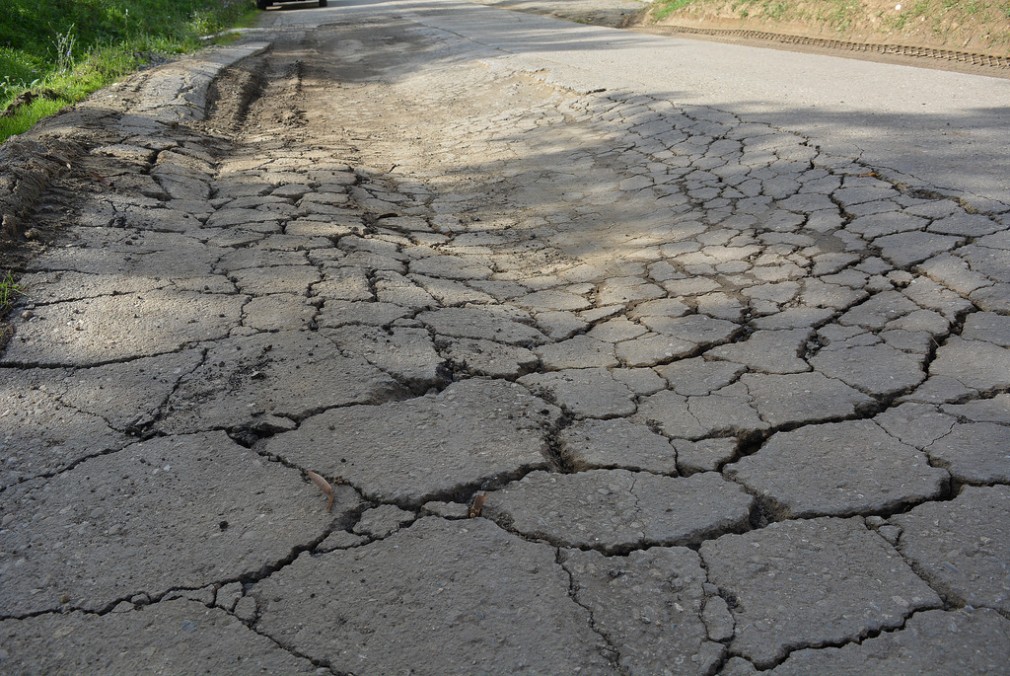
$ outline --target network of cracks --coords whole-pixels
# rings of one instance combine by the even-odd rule
[[[20,282],[28,294],[2,358],[5,445],[1,632],[8,664],[96,660],[145,640],[155,660],[174,645],[273,671],[627,673],[824,673],[865,668],[1000,670],[1010,656],[1008,581],[1010,442],[1010,211],[975,209],[962,199],[901,185],[855,158],[831,156],[801,136],[717,110],[619,92],[573,93],[408,25],[394,33],[360,25],[289,37],[269,54],[233,69],[217,83],[215,113],[205,124],[107,134],[36,217],[40,228],[60,222],[60,236],[25,262]],[[67,643],[49,657],[18,650],[57,632]],[[330,483],[331,508],[309,471]]]

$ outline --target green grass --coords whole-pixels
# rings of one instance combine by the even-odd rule
[[[899,32],[922,22],[936,35],[945,35],[955,26],[976,26],[978,30],[990,37],[990,44],[1006,46],[1010,41],[1010,2],[992,2],[981,0],[917,0],[912,4],[908,5],[906,10],[899,13],[890,13],[885,17],[884,26]]]
[[[887,24],[894,29],[899,31],[905,28],[911,21],[919,19],[930,12],[931,9],[929,0],[917,0],[908,10],[895,15],[887,21]]]
[[[44,0],[4,0],[4,7],[0,14],[0,141],[28,129],[38,120],[85,98],[88,94],[145,65],[166,56],[192,51],[204,45],[202,37],[235,25],[250,22],[256,13],[254,0]],[[11,107],[11,103],[24,101],[27,91],[32,102]]]
[[[664,19],[671,14],[691,4],[695,0],[666,0],[655,3],[658,8],[655,12],[655,17],[660,20]]]
[[[22,289],[15,281],[12,273],[8,270],[5,275],[0,279],[0,313],[6,313],[13,305],[16,298],[22,294]]]
[[[830,26],[837,31],[844,31],[849,30],[856,18],[861,14],[862,10],[859,0],[836,0],[835,2],[827,3],[828,6],[821,18]]]

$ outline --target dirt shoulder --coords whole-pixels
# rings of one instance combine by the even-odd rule
[[[657,34],[676,34],[684,37],[839,56],[1005,78],[1010,76],[1010,9],[995,3],[959,3],[960,8],[943,8],[941,0],[919,0],[902,4],[886,0],[841,0],[837,2],[773,2],[769,0],[701,0],[646,3],[634,0],[477,0],[485,5],[552,16],[587,24],[625,28]],[[683,5],[670,12],[666,8]]]
[[[796,0],[787,3],[761,0],[657,0],[650,8],[644,23],[663,26],[763,32],[847,42],[896,45],[957,51],[1005,57],[1010,56],[1010,8],[1005,2],[969,2],[953,3],[937,0]]]

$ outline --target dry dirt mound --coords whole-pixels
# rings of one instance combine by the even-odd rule
[[[789,2],[766,0],[674,0],[655,3],[650,13],[650,20],[662,25],[679,25],[712,28],[751,30],[856,42],[888,43],[983,53],[999,56],[1010,56],[1010,3],[975,0],[954,3],[946,0],[804,0]],[[665,9],[683,4],[671,12]]]
[[[474,0],[502,8],[547,15],[587,24],[629,28],[654,33],[677,33],[708,39],[831,54],[1010,78],[1010,2],[929,0],[806,0],[786,2],[779,0],[657,0],[651,3],[640,0]]]
[[[929,57],[937,59],[992,66],[1010,71],[1010,3],[975,0],[954,3],[946,0],[801,0],[794,2],[775,0],[670,0],[655,2],[642,19],[642,25],[748,39],[770,39],[802,46],[845,48],[847,44],[878,48],[851,48],[871,53]],[[967,58],[961,54],[987,58]],[[773,36],[789,36],[785,40]]]

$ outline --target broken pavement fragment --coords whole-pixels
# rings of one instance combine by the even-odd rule
[[[4,364],[88,366],[175,351],[189,343],[224,338],[232,327],[240,324],[242,304],[247,300],[244,296],[162,290],[154,290],[141,293],[100,297],[41,306],[35,309],[33,321],[20,324],[0,362]]]
[[[520,383],[535,392],[543,394],[576,418],[610,418],[629,415],[636,410],[635,393],[628,385],[614,378],[614,372],[601,368],[585,368],[543,373],[532,373],[519,379]]]
[[[500,490],[488,493],[482,515],[526,537],[542,539],[559,546],[596,549],[605,552],[619,552],[652,545],[691,545],[718,534],[747,529],[753,499],[736,484],[726,481],[716,473],[700,473],[687,478],[678,478],[624,470],[591,470],[572,474],[534,472]]]
[[[953,501],[922,504],[907,513],[891,517],[888,521],[904,530],[897,546],[902,554],[931,585],[953,601],[976,607],[990,607],[1004,614],[1010,612],[1010,575],[1007,570],[1010,559],[1010,526],[1006,517],[1010,510],[1010,486],[998,485],[989,487],[966,486]]]
[[[838,380],[828,378],[817,372],[790,374],[744,374],[740,379],[752,398],[752,405],[763,419],[774,428],[786,425],[823,421],[851,416],[859,409],[874,404],[874,400]]]
[[[243,306],[243,326],[258,331],[280,331],[294,329],[302,330],[309,327],[317,312],[317,308],[310,304],[306,298],[300,295],[288,293],[276,293],[253,298]]]
[[[527,347],[541,344],[547,341],[546,337],[536,329],[508,318],[505,313],[474,307],[458,308],[452,307],[422,313],[416,318],[430,327],[436,334],[460,338],[483,339],[507,344]]]
[[[811,332],[808,328],[777,331],[757,331],[742,341],[718,346],[707,351],[706,356],[746,365],[751,369],[758,372],[776,374],[796,373],[810,371],[810,366],[800,356]]]
[[[825,518],[774,523],[765,528],[740,535],[728,535],[702,543],[700,552],[711,582],[718,585],[722,596],[733,599],[732,610],[737,628],[729,650],[750,660],[759,668],[771,667],[793,649],[854,641],[867,634],[901,626],[907,617],[918,610],[941,607],[941,600],[882,538],[866,529],[860,517],[847,519]]]
[[[560,412],[518,385],[501,381],[473,379],[453,384],[441,393],[390,404],[337,408],[309,418],[297,430],[270,438],[262,450],[301,466],[312,466],[323,476],[344,479],[370,499],[415,507],[429,500],[450,498],[454,492],[472,490],[487,480],[513,477],[526,471],[548,466],[546,431],[558,422]]]
[[[325,329],[320,332],[339,346],[345,353],[359,355],[415,392],[422,393],[441,384],[444,361],[435,350],[427,330],[423,328],[399,327],[382,328],[365,326],[347,326],[334,329]]]
[[[1010,393],[1002,393],[990,398],[978,399],[959,404],[951,404],[943,406],[943,412],[950,415],[961,416],[969,420],[980,422],[992,422],[1010,426]]]
[[[885,344],[861,345],[837,349],[825,348],[809,359],[810,364],[828,377],[837,379],[851,386],[875,396],[890,396],[915,387],[926,377],[922,370],[923,357],[905,352]]]
[[[22,481],[60,471],[88,457],[124,447],[134,440],[122,432],[111,428],[106,420],[67,405],[45,384],[35,380],[49,374],[49,370],[39,370],[39,373],[0,369],[0,488],[4,488]]]
[[[260,296],[272,293],[288,293],[303,297],[313,285],[319,281],[319,271],[312,265],[294,265],[257,268],[244,268],[230,273],[229,278],[238,288],[240,292],[253,296]]]
[[[945,468],[958,480],[970,484],[1010,483],[1010,427],[991,423],[955,423],[949,433],[937,439],[923,449],[935,464]]]
[[[321,536],[333,517],[320,508],[318,490],[293,470],[265,459],[231,441],[222,431],[194,435],[162,437],[130,446],[116,453],[92,458],[51,479],[27,482],[4,492],[3,550],[0,554],[0,615],[8,616],[70,608],[97,611],[142,592],[155,596],[173,588],[197,588],[220,580],[258,573],[291,555],[293,550]]]
[[[553,547],[526,542],[482,520],[449,521],[429,516],[379,542],[316,556],[302,555],[289,566],[254,586],[250,592],[260,603],[257,631],[341,673],[413,673],[435,676],[453,673],[611,673],[603,639],[591,630],[591,615],[571,598],[569,576],[557,563]]]
[[[309,660],[295,656],[265,637],[256,634],[227,612],[194,601],[179,599],[144,606],[134,610],[99,615],[90,613],[46,614],[19,620],[0,620],[0,643],[3,647],[0,665],[6,673],[158,673],[317,673],[317,668]]]
[[[560,563],[572,576],[575,601],[592,611],[593,627],[613,645],[624,674],[698,674],[713,673],[726,648],[709,638],[702,616],[706,603],[703,586],[707,578],[697,553],[685,548],[654,547],[646,551],[635,551],[624,557],[608,557],[595,551],[561,550]]]
[[[146,358],[142,358],[90,368],[75,369],[65,378],[54,377],[61,372],[52,369],[38,370],[48,375],[47,387],[60,401],[81,411],[100,416],[115,429],[137,433],[158,418],[163,406],[182,378],[202,362],[202,350],[191,349]]]
[[[146,292],[170,286],[170,281],[130,274],[117,274],[107,270],[102,274],[82,273],[69,270],[40,271],[23,274],[19,280],[19,285],[29,296],[34,304],[48,304],[54,302],[63,302],[104,296]]]
[[[138,292],[152,281],[160,288],[166,279],[176,281],[213,276],[213,263],[227,250],[193,237],[169,232],[142,231],[131,227],[73,227],[67,234],[72,240],[65,246],[51,248],[28,263],[29,269],[40,271],[70,271],[98,276],[113,275],[119,279],[117,291],[126,292],[132,287]],[[122,277],[137,277],[139,281],[122,284]],[[80,298],[82,289],[74,289],[69,298]],[[88,284],[93,288],[108,285],[96,280],[94,284]],[[166,217],[171,218],[179,211],[166,211]],[[187,220],[187,216],[175,216]]]
[[[684,397],[668,389],[644,398],[638,406],[637,417],[651,425],[658,425],[667,436],[695,440],[714,436],[741,435],[767,429],[770,425],[760,418],[752,404],[753,398],[743,383],[735,382],[707,395]]]
[[[607,420],[585,420],[576,422],[558,435],[562,453],[577,471],[589,469],[621,468],[635,470],[644,470],[661,474],[677,475],[676,452],[668,439],[650,430],[647,426],[624,419]]]
[[[818,516],[845,516],[892,510],[908,504],[938,497],[950,480],[946,470],[931,467],[925,454],[889,435],[873,422],[860,420],[807,426],[796,430],[776,433],[755,453],[725,467],[726,476],[739,482],[771,503],[770,507],[778,518],[806,518]]]
[[[580,335],[573,338],[535,348],[536,353],[543,364],[544,369],[548,371],[558,371],[568,369],[590,368],[594,367],[603,368],[618,366],[619,362],[615,356],[614,346],[610,343],[594,339],[586,335]]]
[[[526,348],[505,345],[488,340],[468,339],[457,339],[439,346],[442,355],[462,369],[471,373],[497,378],[513,378],[527,372],[537,365],[538,359],[535,354]]]
[[[958,380],[964,387],[983,392],[1010,387],[1010,349],[982,340],[967,340],[958,336],[952,336],[946,343],[938,348],[935,359],[930,366],[929,373],[931,377],[946,376]]]
[[[416,514],[399,508],[394,505],[381,505],[366,510],[362,513],[352,529],[353,533],[368,536],[374,538],[382,538],[387,536],[416,519]]]
[[[901,629],[840,647],[824,647],[794,651],[781,665],[766,673],[770,676],[807,676],[811,674],[915,674],[919,676],[947,676],[951,674],[1002,674],[1010,662],[1010,621],[991,610],[966,608],[952,611],[930,610],[912,615]]]
[[[398,393],[400,388],[393,379],[361,358],[345,356],[332,342],[315,332],[285,331],[224,339],[211,345],[202,365],[183,378],[170,400],[164,419],[157,423],[157,429],[167,433],[182,433],[211,428],[233,429],[255,424],[260,418],[271,415],[297,419],[318,410],[341,405],[370,403],[383,400]]]

